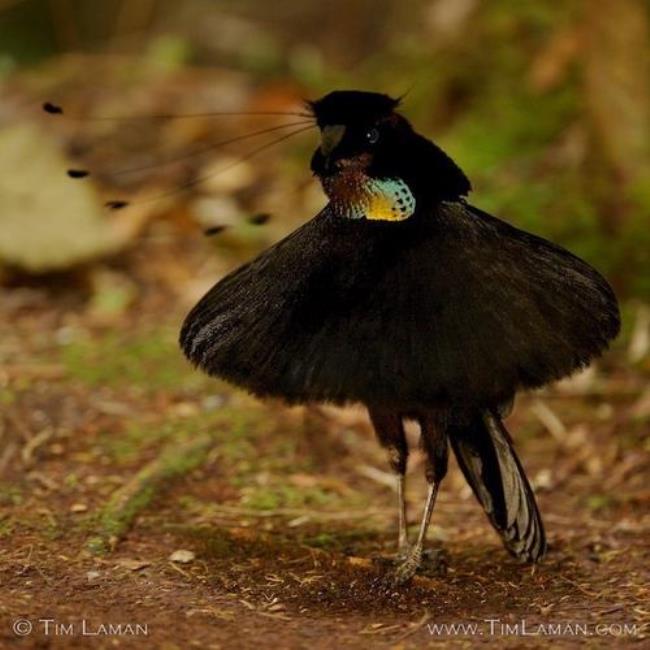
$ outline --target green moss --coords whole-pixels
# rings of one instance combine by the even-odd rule
[[[0,483],[0,505],[11,506],[11,505],[15,506],[19,505],[23,502],[24,498],[22,489],[15,485],[6,483]]]
[[[122,503],[121,494],[117,494],[117,498],[111,499],[104,510],[100,518],[100,527],[104,536],[109,538],[114,537],[120,537],[127,529],[137,513],[143,509],[149,504],[154,493],[154,486],[151,484],[145,484],[124,503]]]
[[[79,485],[79,478],[77,474],[73,472],[71,472],[64,477],[64,484],[69,488],[73,488]]]
[[[323,532],[316,535],[312,537],[305,538],[301,541],[306,545],[318,548],[331,549],[338,546],[338,544],[335,536],[330,533]]]
[[[107,540],[99,536],[93,536],[86,541],[86,547],[89,552],[94,555],[105,555],[110,549]]]
[[[206,412],[200,412],[190,417],[169,417],[157,422],[143,426],[141,422],[128,421],[122,431],[105,431],[98,434],[97,443],[100,453],[107,455],[115,462],[122,465],[130,465],[142,458],[143,453],[155,451],[161,444],[173,441],[177,443],[193,439],[199,432],[219,439],[219,452],[229,465],[235,465],[239,461],[255,455],[255,449],[251,441],[256,437],[260,423],[253,412],[247,412],[234,408],[224,407]]]
[[[163,328],[128,337],[112,333],[98,339],[73,341],[61,349],[61,360],[65,367],[68,375],[92,386],[108,386],[125,385],[136,386],[144,392],[160,389],[179,388],[191,389],[201,384],[205,379],[186,362],[176,342],[177,332],[171,329]]]
[[[47,521],[40,531],[44,538],[53,541],[58,540],[63,538],[68,531],[67,527],[60,525],[55,521],[47,520]]]
[[[300,539],[302,545],[328,550],[333,550],[340,551],[352,545],[372,543],[378,539],[378,535],[377,531],[355,525],[354,527],[338,530],[331,529],[326,531],[322,531],[314,535],[305,535]]]
[[[337,500],[337,495],[317,487],[297,487],[285,484],[259,487],[249,489],[242,498],[242,504],[250,508],[260,510],[273,510],[279,508],[301,508],[325,506],[330,505]]]
[[[149,505],[155,495],[159,493],[173,478],[186,474],[202,464],[211,441],[210,437],[202,436],[180,444],[176,442],[171,443],[160,453],[156,459],[141,469],[129,483],[116,491],[97,517],[97,535],[93,535],[88,544],[89,550],[95,552],[109,546],[116,540],[123,536],[132,524],[136,516]]]
[[[612,496],[607,494],[595,494],[588,497],[586,502],[588,507],[592,510],[597,511],[603,510],[613,505],[614,504],[614,500]]]
[[[137,423],[129,423],[123,432],[102,432],[97,439],[103,453],[107,455],[117,464],[130,464],[139,460],[147,450],[158,446],[163,441],[173,435],[182,433],[176,421],[154,426],[144,427]]]
[[[7,518],[0,519],[0,538],[10,537],[13,533],[15,528],[15,522],[9,517],[5,517]]]

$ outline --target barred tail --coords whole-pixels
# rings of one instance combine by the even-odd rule
[[[522,562],[537,562],[546,553],[546,541],[543,523],[530,485],[514,449],[509,435],[496,411],[489,410],[476,416],[468,425],[453,425],[449,430],[451,444],[462,472],[509,552]]]

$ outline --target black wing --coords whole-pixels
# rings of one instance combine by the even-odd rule
[[[327,209],[296,232],[217,284],[188,315],[181,333],[181,344],[188,357],[211,374],[219,375],[260,395],[279,395],[291,401],[321,400],[375,403],[402,408],[441,404],[491,406],[508,398],[520,387],[538,387],[584,366],[603,351],[619,329],[618,305],[610,287],[596,270],[561,247],[517,229],[462,202],[442,203],[431,213],[397,223],[339,219]]]

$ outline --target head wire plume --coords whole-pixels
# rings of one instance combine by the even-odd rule
[[[219,149],[220,147],[256,137],[262,135],[279,131],[292,127],[303,126],[312,123],[304,120],[299,122],[292,122],[274,126],[230,138],[209,143],[193,150],[182,154],[154,162],[107,172],[107,175],[111,177],[117,177],[157,168],[192,158]],[[91,171],[87,169],[81,169],[67,169],[68,176],[77,179],[85,178],[91,175]]]
[[[66,113],[61,105],[48,101],[42,104],[43,111],[52,115],[64,115],[69,119],[84,121],[123,121],[146,120],[187,119],[214,117],[243,116],[290,116],[308,118],[314,117],[307,109],[301,112],[295,111],[214,111],[197,113],[177,114],[166,113],[139,115],[92,116],[88,116],[74,113],[70,114]]]
[[[294,116],[304,118],[301,120],[257,130],[253,132],[207,144],[191,152],[161,161],[118,170],[108,174],[113,177],[139,172],[170,164],[212,151],[226,145],[282,130],[291,128],[294,129],[248,152],[233,162],[209,174],[191,180],[169,191],[131,203],[124,199],[112,199],[105,202],[105,207],[114,210],[119,210],[134,204],[148,203],[176,195],[236,166],[279,143],[316,126],[313,112],[307,110],[300,112],[292,111],[245,111],[241,112],[227,111],[184,114],[164,114],[125,116],[103,116],[93,117],[73,115],[72,119],[87,121],[123,121],[153,119],[179,119],[233,116]],[[68,115],[60,105],[48,101],[41,106],[45,112],[52,115]],[[89,169],[73,168],[67,170],[67,175],[73,179],[82,179],[92,175]]]

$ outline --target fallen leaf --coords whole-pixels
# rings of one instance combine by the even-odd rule
[[[122,567],[132,571],[138,571],[151,565],[151,562],[146,560],[140,560],[124,558],[117,560],[116,564]]]

